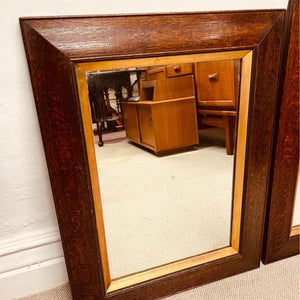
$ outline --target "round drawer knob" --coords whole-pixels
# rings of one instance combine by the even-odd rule
[[[175,73],[179,73],[181,70],[181,66],[175,66],[174,69]]]

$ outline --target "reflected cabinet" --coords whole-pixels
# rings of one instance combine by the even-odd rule
[[[284,10],[261,10],[208,13],[182,13],[135,15],[23,18],[20,21],[55,204],[73,299],[155,299],[259,267],[264,234],[265,245],[272,229],[264,231],[264,222],[273,218],[264,208],[272,206],[273,199],[267,197],[270,187],[276,188],[276,183],[270,184],[270,173],[276,178],[276,157],[274,153],[273,137],[279,134],[274,143],[279,145],[280,133],[276,127],[278,106],[283,111],[285,86],[282,82],[282,54],[288,40],[284,34],[290,27]]]

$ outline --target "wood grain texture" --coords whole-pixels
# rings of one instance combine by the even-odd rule
[[[21,20],[22,30],[47,161],[73,298],[80,300],[110,299],[131,300],[138,299],[151,300],[255,268],[259,265],[265,205],[276,102],[276,94],[284,12],[279,10],[267,11],[234,12],[125,16],[50,18],[37,19],[29,18]],[[235,49],[250,49],[254,51],[253,72],[251,87],[246,150],[245,157],[247,163],[245,167],[240,242],[238,252],[230,255],[119,290],[107,293],[105,286],[101,260],[90,171],[76,79],[74,62],[141,57],[150,57],[154,66],[159,64],[159,56],[188,54],[197,52],[228,51]],[[90,71],[98,64],[94,62],[85,66]],[[114,61],[102,62],[111,67]]]
[[[268,188],[268,183],[270,167],[270,159],[272,151],[272,146],[277,98],[279,70],[279,66],[281,51],[280,37],[283,29],[283,22],[277,22],[267,36],[262,40],[257,52],[254,52],[254,62],[256,59],[255,70],[255,80],[251,82],[250,105],[248,119],[248,128],[246,150],[246,172],[244,184],[244,196],[248,201],[248,206],[243,203],[242,220],[245,228],[241,233],[243,237],[241,245],[242,249],[252,248],[251,254],[247,251],[244,256],[256,255],[260,257],[261,253],[261,247],[264,222],[259,225],[255,223],[255,228],[250,228],[245,225],[251,223],[250,216],[254,215],[260,220],[264,220],[265,214],[264,209],[260,210],[260,204],[264,207]],[[254,234],[254,230],[260,233],[260,238],[255,240],[249,238]],[[253,91],[255,100],[251,101]],[[255,81],[255,90],[253,85]]]
[[[195,79],[197,87],[197,99],[199,106],[203,107],[208,106],[213,106],[211,107],[219,106],[235,108],[238,97],[236,91],[238,90],[236,86],[235,76],[235,64],[233,60],[224,60],[224,61],[196,63],[196,77]]]
[[[198,144],[198,134],[196,110],[196,102],[194,97],[190,97],[183,100],[178,99],[171,102],[162,102],[161,105],[152,105],[152,114],[153,124],[156,146],[156,152],[158,153],[166,151],[174,150]]]
[[[293,0],[289,4],[286,21],[286,47],[283,56],[287,58],[282,68],[281,106],[279,112],[279,119],[277,125],[277,135],[275,139],[274,147],[276,151],[273,158],[273,166],[268,208],[268,217],[266,224],[263,257],[263,262],[268,263],[300,253],[299,252],[299,234],[295,234],[291,235],[292,220],[299,161],[299,1]]]
[[[77,83],[79,91],[82,91],[79,96],[80,96],[80,103],[83,126],[86,143],[88,151],[87,152],[89,168],[91,180],[91,185],[94,201],[95,208],[93,214],[95,215],[99,239],[99,243],[104,282],[106,289],[108,288],[111,282],[110,270],[109,269],[108,257],[105,232],[103,220],[102,200],[101,199],[100,189],[98,177],[98,170],[95,152],[94,142],[94,138],[92,126],[92,118],[89,98],[88,91],[88,85],[85,72],[81,68],[76,68]],[[83,96],[86,99],[82,99]]]
[[[162,67],[151,67],[147,70],[146,75],[146,80],[149,81],[161,79],[166,78],[166,67],[164,66]]]
[[[242,217],[243,197],[245,178],[245,172],[244,172],[246,161],[246,150],[248,126],[249,105],[249,101],[251,89],[251,72],[254,73],[252,69],[253,63],[253,53],[251,52],[242,59],[242,68],[241,81],[240,98],[238,104],[238,115],[236,137],[236,145],[235,169],[233,195],[232,224],[231,244],[234,249],[238,250],[241,242],[240,238]]]
[[[136,284],[142,282],[152,279],[157,278],[176,272],[196,266],[210,261],[215,260],[221,259],[226,257],[238,254],[236,250],[231,247],[227,247],[211,252],[195,256],[185,259],[181,260],[162,266],[157,267],[141,272],[121,278],[113,280],[111,285],[107,291],[110,292]]]
[[[126,130],[126,134],[129,139],[149,149],[154,150],[155,154],[160,154],[168,152],[175,152],[198,144],[198,135],[196,109],[195,96],[184,98],[172,99],[161,101],[142,101],[135,103],[131,102],[123,103],[126,112],[136,110],[138,122],[133,122],[127,123]],[[130,136],[130,132],[139,132],[140,140],[135,139]]]
[[[193,75],[189,75],[185,76],[175,77],[157,80],[155,82],[153,97],[153,101],[159,101],[171,99],[175,99],[187,97],[194,97],[195,93],[194,83],[194,79]]]
[[[227,50],[223,48],[223,51],[217,52],[200,53],[194,54],[189,54],[188,51],[184,51],[179,55],[158,56],[159,54],[152,57],[136,58],[121,59],[117,57],[112,58],[112,60],[97,61],[87,62],[79,62],[75,64],[85,71],[92,72],[100,70],[111,70],[123,68],[128,68],[133,66],[142,68],[147,67],[159,66],[164,65],[177,63],[178,64],[193,63],[198,62],[213,61],[217,61],[227,59],[239,59],[244,56],[251,52],[250,50],[238,50],[230,51],[230,46]]]
[[[203,13],[186,13],[158,15],[133,15],[129,17],[119,16],[104,16],[88,17],[48,18],[38,19],[28,17],[27,21],[33,29],[37,31],[55,47],[71,59],[78,60],[95,60],[116,57],[153,56],[186,52],[205,52],[224,49],[230,49],[252,48],[259,44],[264,37],[271,29],[281,12],[275,10],[265,11],[225,12]]]
[[[101,264],[95,218],[93,216],[94,207],[89,172],[88,161],[80,109],[74,82],[72,65],[66,57],[26,24],[22,23],[23,38],[27,41],[25,46],[28,60],[36,105],[48,168],[64,252],[66,263],[69,270],[68,275],[71,283],[73,296],[79,295],[78,299],[89,299],[85,296],[91,295],[101,298],[103,295],[104,279],[99,271]]]

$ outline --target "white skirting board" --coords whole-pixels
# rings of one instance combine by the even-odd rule
[[[68,282],[68,278],[60,240],[60,236],[57,229],[51,229],[46,231],[31,233],[30,236],[19,236],[15,238],[7,240],[0,241],[0,300],[8,300],[16,298],[23,297],[49,289]]]

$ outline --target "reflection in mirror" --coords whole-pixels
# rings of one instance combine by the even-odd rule
[[[91,177],[105,286],[108,293],[119,289],[178,271],[239,254],[248,116],[252,60],[252,50],[208,53],[162,57],[82,63],[76,64],[76,71]]]
[[[236,118],[237,114],[240,84],[240,59],[191,63],[176,63],[166,65],[91,72],[87,72],[88,89],[94,134],[95,149],[100,185],[109,262],[111,277],[115,278],[228,246],[230,241],[234,160]]]
[[[300,195],[299,178],[299,168],[298,170],[298,175],[296,187],[294,205],[293,218],[292,223],[292,227],[299,226],[300,224]]]

